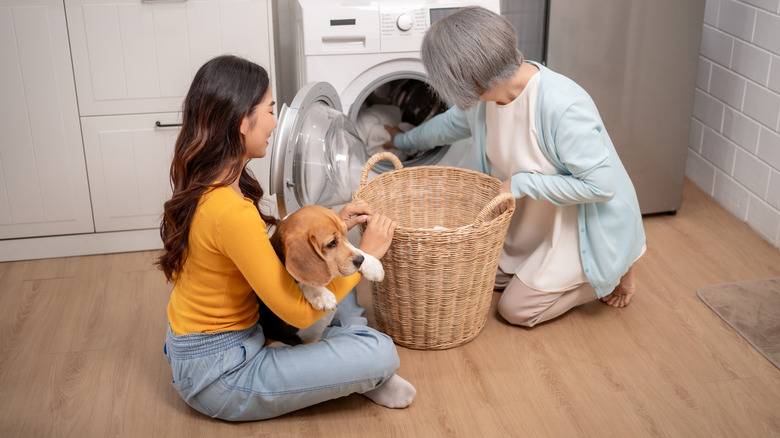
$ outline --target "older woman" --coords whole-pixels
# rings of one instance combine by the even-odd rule
[[[511,192],[517,199],[517,205],[504,246],[496,279],[496,288],[504,290],[498,306],[499,313],[510,323],[529,327],[554,318],[577,306],[598,299],[614,307],[623,307],[629,303],[635,291],[632,265],[644,252],[645,238],[639,206],[633,185],[618,156],[593,101],[583,89],[571,80],[539,64],[525,60],[517,49],[515,30],[506,19],[483,8],[472,7],[463,9],[435,23],[427,32],[422,45],[422,59],[434,90],[452,106],[449,110],[407,133],[388,126],[392,139],[385,147],[424,150],[471,136],[479,152],[483,171],[502,180],[501,192]]]

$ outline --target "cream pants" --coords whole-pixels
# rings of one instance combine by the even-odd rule
[[[506,321],[512,324],[528,327],[556,318],[574,307],[596,300],[597,294],[594,288],[587,282],[568,290],[558,291],[541,291],[528,287],[517,277],[513,274],[507,274],[498,268],[494,290],[504,290],[498,304],[498,312]]]

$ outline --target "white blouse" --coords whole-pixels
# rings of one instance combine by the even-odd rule
[[[529,197],[521,197],[516,200],[516,207],[505,242],[499,266],[505,273],[515,273],[526,286],[542,291],[559,291],[568,290],[588,281],[583,271],[579,253],[579,238],[576,205],[557,206],[545,200],[535,200]],[[505,105],[499,105],[495,102],[486,102],[486,152],[490,174],[503,181],[520,172],[532,172],[548,174],[559,174],[557,170],[541,151],[537,135],[535,120],[537,95],[539,87],[540,73],[537,72],[528,82],[521,94],[513,101]]]

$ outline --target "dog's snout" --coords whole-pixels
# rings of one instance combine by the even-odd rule
[[[354,257],[352,263],[358,268],[360,268],[364,260],[364,256],[362,255],[358,255]]]

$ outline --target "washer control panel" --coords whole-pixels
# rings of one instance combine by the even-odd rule
[[[423,37],[428,28],[436,21],[464,7],[475,4],[479,4],[498,13],[500,12],[500,2],[495,0],[484,0],[480,1],[459,0],[445,1],[447,0],[424,3],[411,3],[401,1],[397,2],[379,3],[380,35],[380,46],[382,52],[415,52],[420,50]]]
[[[471,5],[480,5],[496,12],[500,13],[500,0],[397,0],[393,1],[359,0],[337,0],[333,1],[313,0],[298,0],[298,9],[301,18],[297,24],[303,37],[305,55],[314,55],[407,52],[419,52],[424,34],[432,23],[464,7]]]
[[[420,45],[425,32],[429,28],[430,18],[428,7],[420,7],[414,8],[402,6],[386,5],[380,5],[380,44],[382,52],[411,51],[419,51]]]

